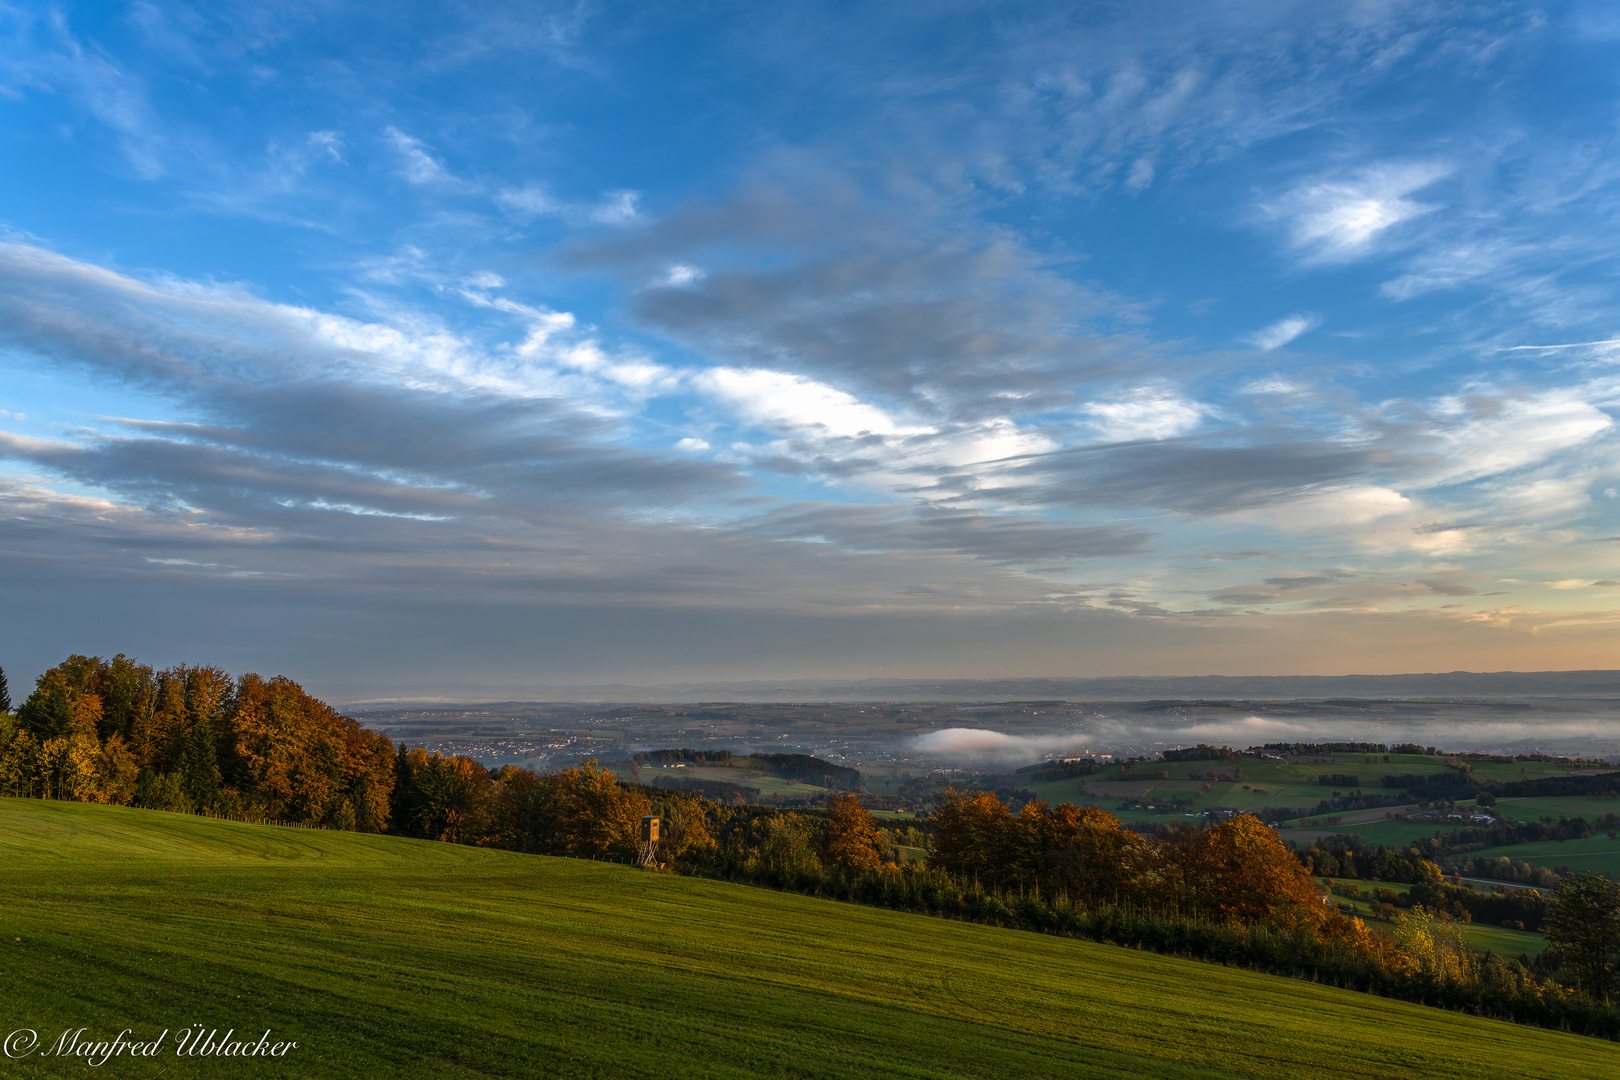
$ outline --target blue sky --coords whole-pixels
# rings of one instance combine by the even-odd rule
[[[0,5],[0,572],[7,613],[0,664],[25,674],[78,650],[286,672],[338,697],[520,695],[563,684],[811,677],[1373,672],[1613,667],[1620,619],[1620,337],[1615,224],[1620,201],[1620,17],[1611,4],[1233,2],[1184,4],[4,4]]]

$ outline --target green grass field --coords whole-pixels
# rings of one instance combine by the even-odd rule
[[[5,1075],[387,1077],[1142,1077],[1455,1077],[1459,1061],[1488,1062],[1492,1077],[1608,1077],[1620,1072],[1620,1046],[1270,976],[1098,945],[592,863],[392,838],[250,825],[122,808],[0,798],[0,1033],[34,1027],[51,1043],[61,1030],[84,1026],[105,1038],[126,1027],[145,1037],[197,1023],[297,1040],[300,1049],[272,1062],[165,1057],[89,1067],[34,1057],[4,1062]]]
[[[1561,817],[1583,817],[1590,821],[1594,821],[1612,813],[1620,815],[1620,799],[1606,798],[1562,797],[1524,798],[1505,798],[1498,801],[1497,809],[1500,814],[1524,821],[1534,821],[1544,816],[1550,817],[1556,820]]]
[[[1324,825],[1319,828],[1295,827],[1304,823],[1291,822],[1278,833],[1286,840],[1297,841],[1302,848],[1311,840],[1340,833],[1357,835],[1365,847],[1372,849],[1382,847],[1399,850],[1416,840],[1433,836],[1436,831],[1444,833],[1454,831],[1462,826],[1452,823],[1425,821],[1376,820],[1368,822],[1330,826]]]
[[[1617,770],[1612,766],[1576,769],[1553,762],[1528,761],[1524,762],[1472,762],[1472,768],[1476,775],[1489,780],[1509,782],[1525,779],[1535,779],[1563,775],[1590,775],[1602,772],[1612,772]]]
[[[1554,869],[1567,865],[1572,872],[1596,872],[1604,874],[1613,879],[1620,879],[1620,841],[1610,838],[1603,832],[1588,838],[1503,846],[1483,849],[1468,853],[1467,857],[1477,860],[1504,857]]]

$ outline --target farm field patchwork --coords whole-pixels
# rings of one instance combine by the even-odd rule
[[[301,1044],[275,1067],[280,1076],[1190,1077],[1455,1076],[1458,1060],[1486,1060],[1497,1077],[1608,1077],[1620,1070],[1620,1045],[1497,1022],[1281,978],[1117,948],[923,917],[611,865],[376,836],[252,825],[116,807],[0,798],[0,968],[6,981],[6,1029],[158,1032],[192,1023],[276,1032]],[[107,1076],[217,1076],[218,1060],[168,1058],[111,1062],[96,1071]],[[85,1075],[84,1066],[36,1057],[7,1065],[17,1077]]]

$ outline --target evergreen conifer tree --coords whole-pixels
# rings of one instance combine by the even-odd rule
[[[1611,1000],[1620,977],[1620,886],[1597,873],[1588,872],[1569,876],[1560,881],[1543,927],[1544,932],[1564,956],[1572,971],[1577,989],[1594,1000],[1604,1002]]]
[[[200,812],[212,808],[219,794],[221,781],[214,736],[207,721],[199,721],[185,738],[177,769],[183,793]]]
[[[0,713],[5,713],[10,711],[11,707],[11,701],[7,682],[3,668],[0,668]]]

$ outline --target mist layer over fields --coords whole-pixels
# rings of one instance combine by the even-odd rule
[[[1412,743],[1448,751],[1510,754],[1547,753],[1559,756],[1620,759],[1620,702],[1401,702],[1381,709],[1378,702],[1366,702],[1363,716],[1321,715],[1322,703],[1292,703],[1285,709],[1274,706],[1264,715],[1218,705],[1178,703],[1158,712],[1134,715],[1123,709],[1072,720],[1059,730],[1014,732],[974,726],[945,728],[913,737],[906,750],[945,763],[1002,764],[1054,756],[1131,753],[1202,743],[1243,748],[1278,743],[1368,742],[1389,744]]]

